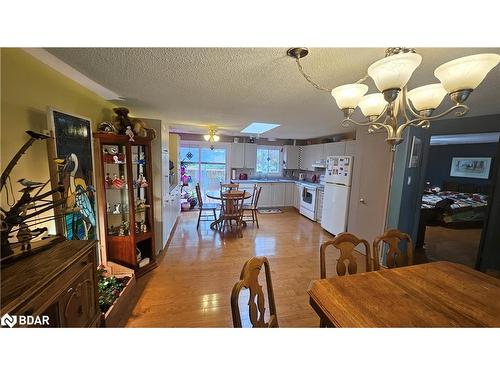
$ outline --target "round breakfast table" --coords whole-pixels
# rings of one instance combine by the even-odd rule
[[[230,191],[223,192],[221,198],[221,193],[222,192],[218,191],[207,192],[206,195],[208,198],[221,201],[223,198],[229,196],[234,195],[241,194],[242,191],[236,190],[228,190]],[[210,224],[210,228],[213,229],[217,229],[218,225],[222,223],[221,215],[218,216],[220,217]],[[252,197],[252,194],[246,191],[244,193],[244,200],[248,199]],[[244,221],[242,222],[243,226],[246,226],[246,222]]]

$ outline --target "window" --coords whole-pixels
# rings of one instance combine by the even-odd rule
[[[257,148],[257,155],[256,172],[266,174],[280,174],[280,150],[277,148]]]
[[[226,148],[215,148],[212,150],[204,145],[190,144],[180,146],[180,159],[185,168],[185,174],[191,176],[189,187],[193,189],[196,183],[199,183],[203,194],[210,191],[218,191],[220,188],[220,182],[226,179]]]

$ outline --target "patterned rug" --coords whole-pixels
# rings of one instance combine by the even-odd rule
[[[280,209],[260,209],[257,211],[261,214],[278,214],[282,213],[282,210]]]

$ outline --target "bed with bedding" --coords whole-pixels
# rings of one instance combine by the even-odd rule
[[[462,185],[454,184],[456,190],[430,191],[425,193],[422,198],[420,219],[416,245],[418,247],[422,247],[424,243],[426,225],[441,226],[453,228],[477,228],[482,226],[486,216],[488,201],[488,196],[485,192],[489,191],[487,186],[469,186],[473,184]],[[442,188],[451,187],[449,183],[444,183]]]

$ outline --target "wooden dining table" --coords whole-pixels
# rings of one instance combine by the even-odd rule
[[[222,196],[220,191],[207,192],[206,195],[208,198],[221,201],[222,197],[226,197],[233,195],[237,195],[242,193],[242,191],[238,190],[227,190],[229,191],[222,192]],[[218,229],[218,223],[219,225],[222,221],[220,214],[218,219],[217,217],[216,220],[210,224],[210,228],[213,229]],[[244,191],[244,200],[248,199],[252,197],[252,194],[246,191]],[[243,226],[246,226],[246,222],[243,221]]]
[[[500,327],[500,280],[460,264],[441,261],[431,263],[383,270],[312,281],[309,288],[310,304],[316,312],[329,326],[338,327]]]

